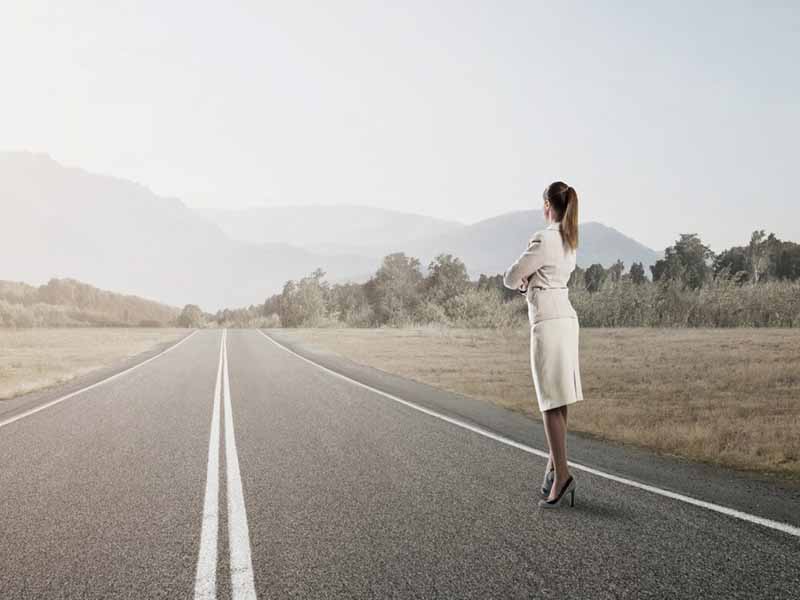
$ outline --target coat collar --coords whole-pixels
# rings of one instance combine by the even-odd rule
[[[547,225],[546,229],[551,230],[560,230],[561,228],[561,224],[562,223],[558,222],[556,223],[552,223],[548,225]]]

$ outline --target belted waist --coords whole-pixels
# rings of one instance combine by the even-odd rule
[[[569,299],[568,288],[557,288],[531,287],[526,297],[530,323],[533,324],[545,320],[557,318],[577,318],[577,314]]]

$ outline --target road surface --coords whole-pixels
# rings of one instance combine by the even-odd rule
[[[463,398],[288,343],[280,334],[248,330],[204,330],[123,366],[68,385],[0,404],[0,598],[594,598],[800,598],[800,491],[793,485],[652,455],[575,436],[568,441],[577,481],[576,506],[544,512],[536,507],[543,465],[541,425],[487,404]]]

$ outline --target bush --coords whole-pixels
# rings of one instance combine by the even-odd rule
[[[800,327],[800,282],[776,281],[757,284],[739,284],[736,278],[723,275],[715,278],[703,287],[692,289],[674,280],[636,284],[627,280],[606,284],[594,294],[584,290],[572,290],[570,296],[582,325],[590,327],[632,327],[637,326],[660,327]]]
[[[522,303],[518,302],[504,302],[501,294],[495,290],[487,289],[470,289],[450,299],[443,308],[451,323],[458,327],[471,328],[500,328],[518,326],[525,322],[523,318],[524,312],[519,309]]]
[[[597,292],[591,292],[587,289],[574,289],[570,291],[570,298],[582,324],[588,327],[620,327],[649,325],[654,321],[656,297],[655,286],[646,284],[636,284],[629,280],[623,280],[616,283],[607,281]]]
[[[177,320],[178,327],[189,328],[196,328],[204,326],[205,322],[204,316],[202,311],[198,306],[191,304],[187,304],[182,311]]]
[[[139,327],[150,328],[156,328],[164,326],[161,322],[153,320],[141,320],[138,325]]]
[[[449,325],[450,321],[443,307],[435,302],[431,301],[423,301],[417,308],[413,316],[414,322],[423,325],[430,325],[434,324],[445,325]]]

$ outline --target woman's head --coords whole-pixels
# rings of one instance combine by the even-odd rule
[[[547,220],[561,223],[562,238],[566,246],[574,250],[578,245],[578,199],[576,191],[572,187],[561,181],[551,183],[543,192],[544,206],[544,215]]]

